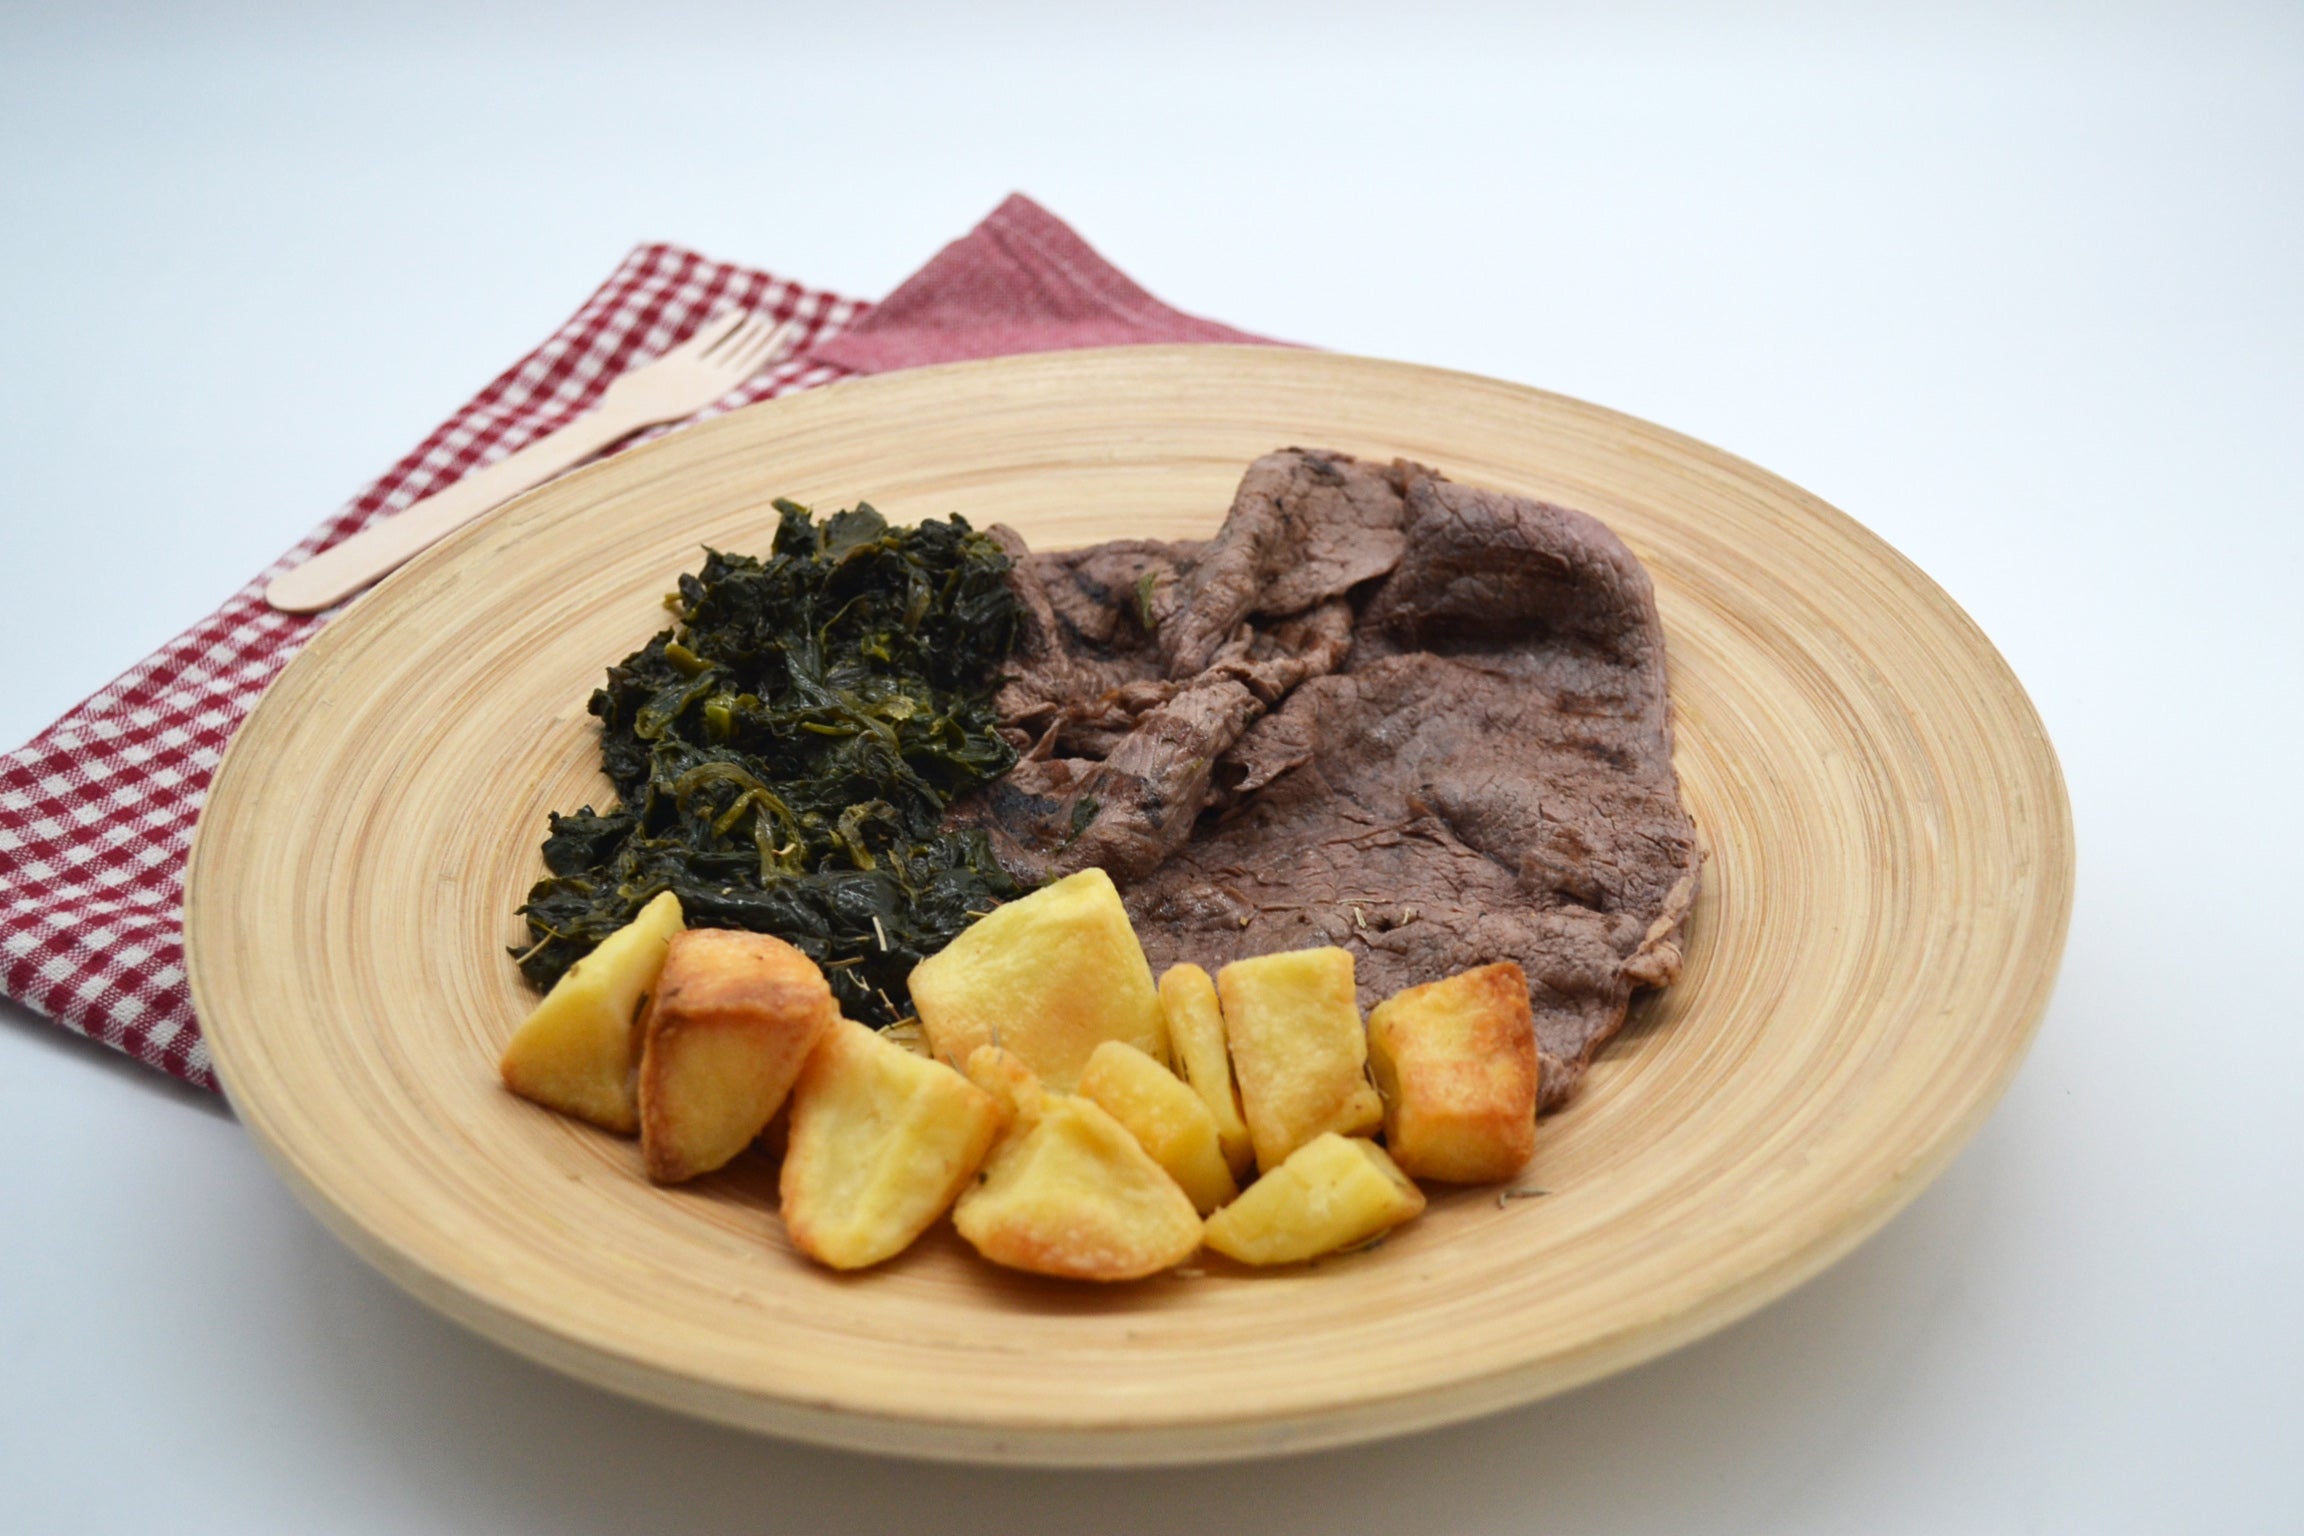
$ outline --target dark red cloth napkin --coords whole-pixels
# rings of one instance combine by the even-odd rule
[[[812,348],[815,360],[856,373],[878,373],[937,363],[1041,351],[1158,342],[1259,343],[1267,339],[1187,315],[1160,303],[1101,258],[1067,225],[1028,199],[1016,194],[964,238],[952,243],[856,323]]]
[[[475,395],[401,461],[211,614],[81,704],[21,749],[0,758],[0,992],[67,1027],[204,1088],[218,1086],[187,992],[181,938],[182,873],[199,807],[225,746],[270,680],[332,614],[291,616],[268,609],[260,594],[275,575],[585,413],[616,376],[670,348],[719,313],[741,306],[799,322],[798,350],[688,421],[864,373],[1022,352],[1115,344],[1262,340],[1163,306],[1107,263],[1060,220],[1018,194],[876,306],[664,245],[644,245],[550,338]]]

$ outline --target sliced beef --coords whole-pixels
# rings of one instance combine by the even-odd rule
[[[1056,731],[1041,755],[1061,742],[1089,757],[1106,756],[1131,729],[1139,714],[1169,695],[1168,671],[1155,644],[1148,602],[1153,589],[1193,565],[1202,545],[1121,540],[1087,549],[1030,553],[1014,531],[998,524],[986,530],[1006,547],[1015,563],[1011,583],[1022,603],[1025,621],[1010,663],[1012,674],[995,700],[999,718],[1023,751]]]
[[[1697,853],[1693,830],[1679,805],[1666,746],[1632,720],[1560,711],[1540,679],[1518,671],[1420,652],[1394,655],[1304,684],[1253,735],[1287,741],[1298,760],[1127,888],[1127,899],[1155,967],[1188,959],[1210,967],[1255,954],[1332,943],[1352,948],[1366,1006],[1404,987],[1499,959],[1517,960],[1529,978],[1549,1105],[1567,1097],[1597,1044],[1617,1027],[1634,986],[1667,984],[1679,972],[1679,927],[1694,894]]]
[[[1410,465],[1375,468],[1341,454],[1289,450],[1259,458],[1245,474],[1221,531],[1180,578],[1176,608],[1159,627],[1159,643],[1170,677],[1202,672],[1235,637],[1242,622],[1256,616],[1281,617],[1309,610],[1393,569],[1403,553],[1403,488]]]
[[[1662,635],[1646,570],[1600,522],[1573,511],[1452,482],[1411,463],[1378,468],[1335,453],[1285,450],[1250,467],[1222,532],[1206,544],[1126,542],[1021,559],[1015,573],[1029,623],[998,709],[1026,757],[997,787],[954,813],[989,830],[1002,860],[1028,879],[1100,864],[1120,883],[1152,963],[1218,966],[1235,958],[1331,942],[1354,950],[1363,1003],[1488,961],[1515,959],[1529,976],[1549,1108],[1569,1095],[1597,1047],[1620,1025],[1632,990],[1673,981],[1701,854],[1673,774]]]

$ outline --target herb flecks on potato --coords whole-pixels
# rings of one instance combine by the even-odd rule
[[[1205,1224],[1207,1246],[1240,1262],[1260,1266],[1295,1263],[1368,1242],[1422,1212],[1427,1201],[1421,1192],[1375,1142],[1328,1132],[1308,1141]]]
[[[845,1013],[881,1025],[908,1012],[907,975],[981,914],[1020,892],[979,833],[941,830],[948,802],[1008,770],[1016,753],[997,733],[989,697],[1019,624],[1004,551],[960,518],[895,529],[865,504],[817,522],[805,508],[779,500],[780,525],[768,560],[709,552],[700,574],[684,575],[670,604],[679,622],[613,668],[589,706],[601,722],[602,763],[620,798],[614,809],[553,816],[543,858],[550,872],[522,907],[533,942],[520,961],[531,982],[546,987],[662,891],[677,894],[692,925],[776,934],[820,964]]]
[[[509,1040],[499,1064],[503,1081],[515,1094],[623,1135],[638,1130],[636,1069],[640,1054],[639,1014],[663,967],[670,941],[683,930],[683,915],[679,899],[666,892],[647,902],[638,915],[565,972]]]

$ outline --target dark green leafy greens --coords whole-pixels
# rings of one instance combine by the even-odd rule
[[[535,942],[519,956],[526,977],[542,988],[666,889],[679,896],[689,925],[751,929],[785,938],[818,961],[849,1016],[883,1025],[909,1013],[908,972],[986,910],[1020,893],[979,832],[941,829],[946,804],[1009,769],[1016,753],[996,732],[989,697],[1020,621],[1002,549],[959,517],[896,529],[867,504],[816,522],[806,508],[779,499],[780,525],[767,561],[713,552],[667,601],[679,622],[613,668],[589,708],[601,721],[602,763],[620,798],[612,811],[554,815],[542,855],[550,872],[520,909]]]

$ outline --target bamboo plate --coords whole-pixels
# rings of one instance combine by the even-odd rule
[[[1197,347],[1040,355],[863,380],[743,410],[559,481],[430,552],[327,628],[264,697],[216,776],[189,874],[186,926],[194,998],[232,1102],[281,1175],[342,1239],[415,1295],[484,1335],[590,1382],[694,1414],[781,1435],[904,1454],[1021,1463],[1154,1463],[1241,1457],[1389,1435],[1532,1400],[1625,1367],[1723,1326],[1823,1269],[1907,1203],[1979,1125],[2017,1068],[2053,980],[2072,894],[2069,816],[2053,751],[2015,678],[1968,618],[1915,568],[1844,515],[1742,461],[1646,423],[1528,388],[1402,365],[1294,351]],[[584,702],[605,667],[660,627],[659,599],[704,545],[764,550],[775,496],[1012,523],[1037,546],[1211,532],[1250,458],[1290,443],[1415,458],[1463,479],[1582,506],[1615,526],[1654,573],[1668,638],[1684,792],[1712,850],[1683,980],[1643,1002],[1568,1109],[1545,1122],[1526,1200],[1461,1190],[1374,1250],[1293,1273],[1170,1277],[1107,1290],[1040,1282],[983,1266],[944,1227],[883,1270],[843,1279],[800,1260],[783,1241],[769,1169],[748,1164],[675,1192],[642,1181],[635,1146],[538,1110],[497,1087],[495,1056],[531,1001],[505,954],[548,812],[604,798]]]

